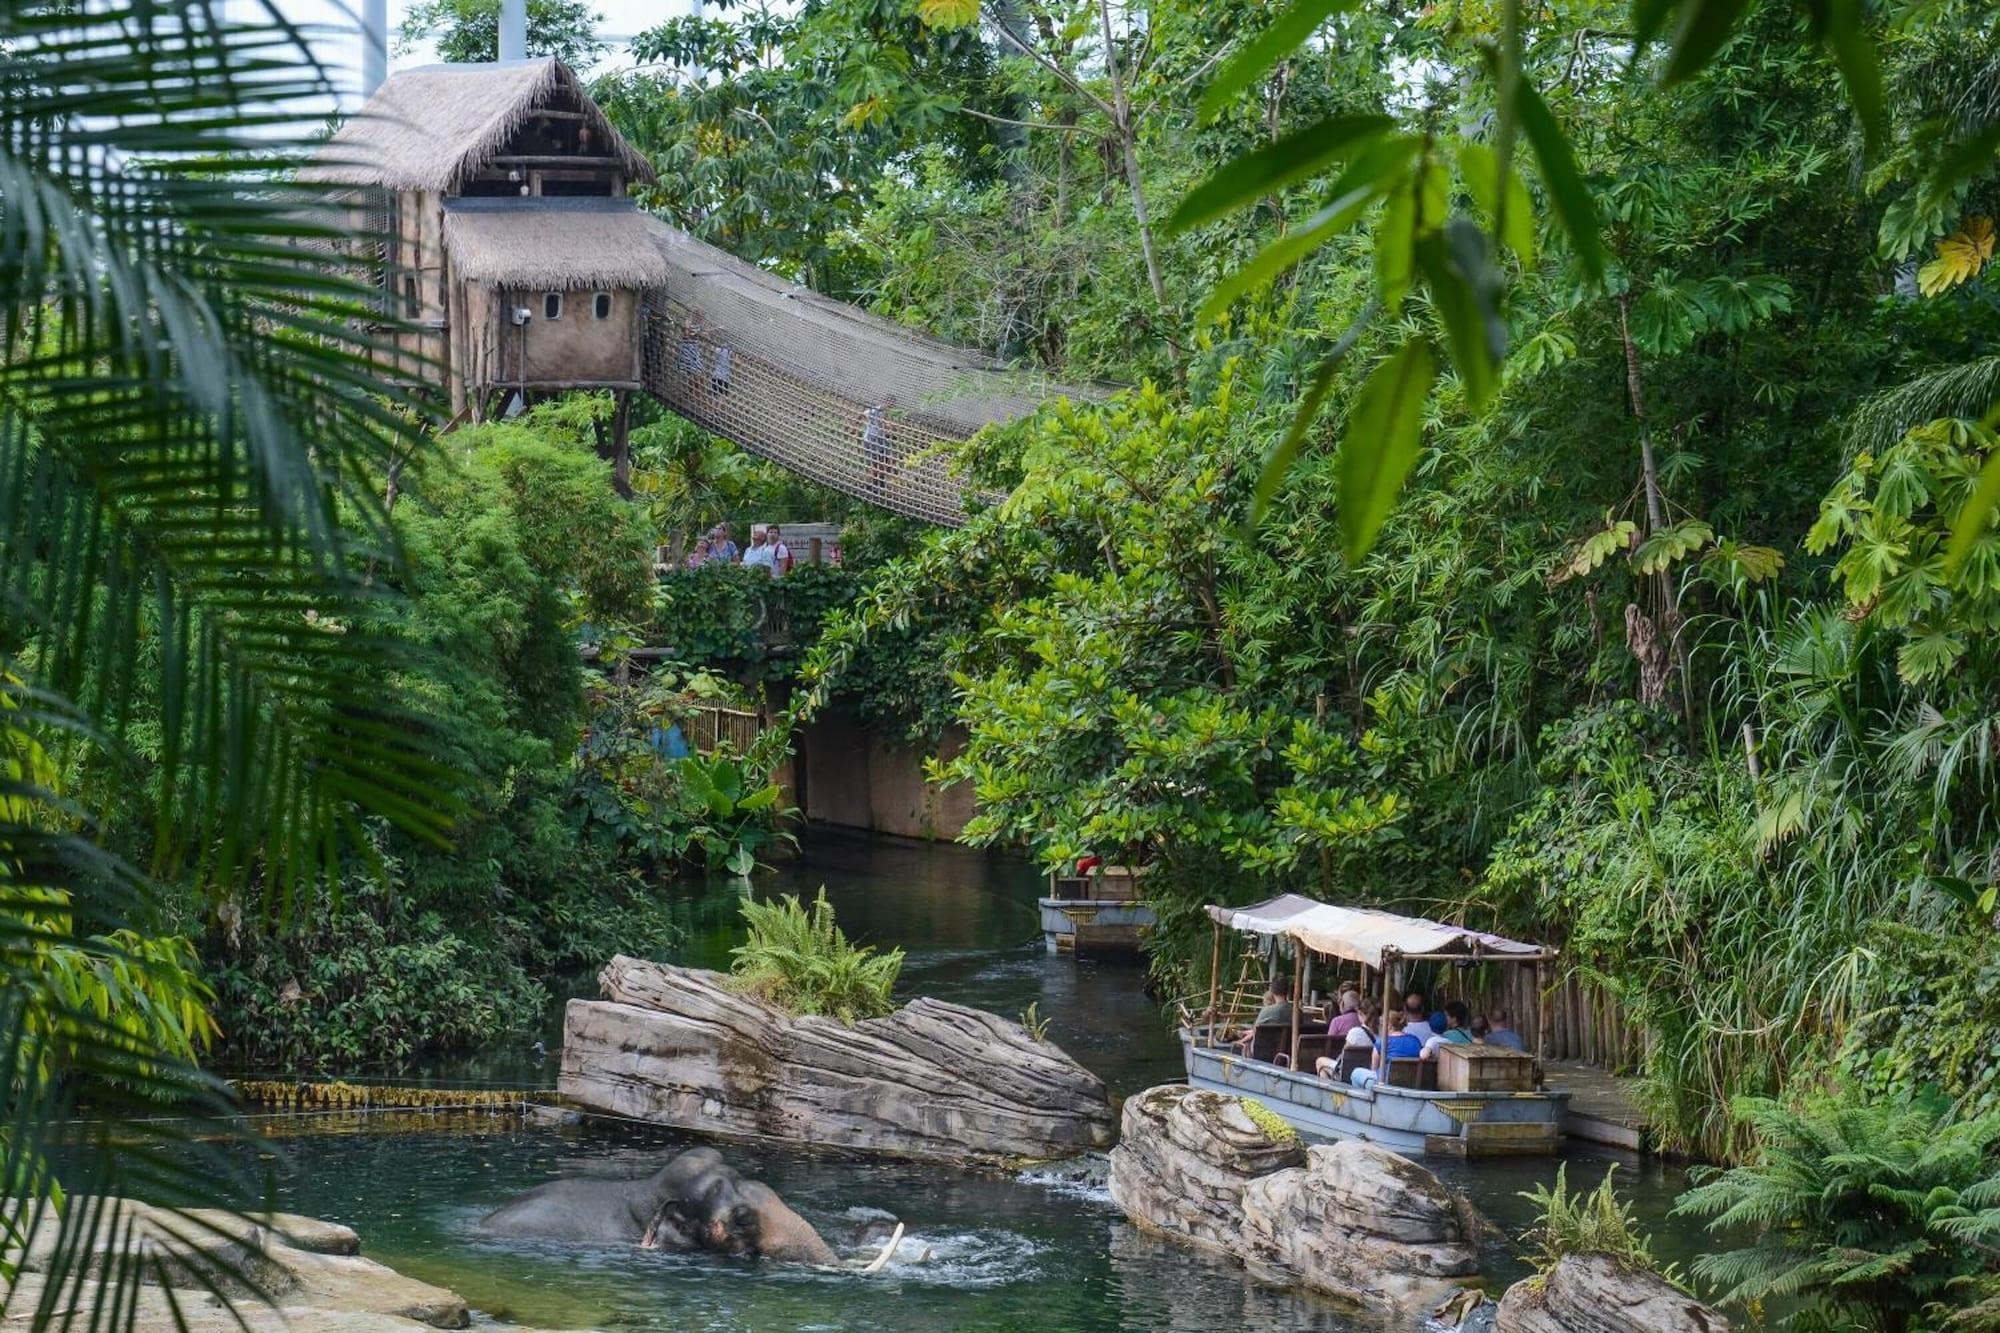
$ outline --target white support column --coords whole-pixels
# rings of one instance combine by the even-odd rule
[[[526,56],[526,0],[501,0],[499,23],[498,54],[501,61],[523,60]]]
[[[372,96],[386,79],[388,66],[387,0],[365,0],[362,25],[362,93],[364,98]]]

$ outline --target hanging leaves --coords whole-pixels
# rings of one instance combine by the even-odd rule
[[[1644,540],[1632,553],[1632,564],[1640,574],[1651,575],[1665,571],[1710,543],[1714,537],[1713,529],[1701,519],[1689,518],[1655,532]]]
[[[1168,222],[1167,231],[1173,234],[1203,223],[1304,179],[1391,129],[1394,123],[1384,115],[1347,115],[1331,117],[1229,161],[1187,195]]]
[[[974,24],[979,19],[979,0],[919,0],[917,11],[919,18],[926,26],[939,31],[954,31]]]
[[[1414,337],[1373,370],[1357,396],[1343,442],[1339,473],[1338,512],[1342,549],[1349,561],[1358,561],[1371,548],[1420,452],[1423,407],[1436,376],[1436,364],[1426,341]]]
[[[1630,520],[1614,520],[1607,514],[1605,527],[1586,537],[1565,564],[1557,569],[1550,579],[1551,584],[1558,584],[1592,573],[1617,552],[1629,550],[1637,531],[1636,524]]]
[[[1957,231],[1939,242],[1936,258],[1922,266],[1918,273],[1919,290],[1927,297],[1939,295],[1978,276],[1993,257],[1995,245],[1994,221],[1990,216],[1969,218]]]
[[[1200,102],[1199,115],[1203,121],[1213,120],[1230,101],[1259,76],[1300,45],[1322,24],[1336,15],[1353,8],[1359,0],[1298,0],[1222,68]]]

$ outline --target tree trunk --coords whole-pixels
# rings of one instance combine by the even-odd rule
[[[1156,312],[1164,322],[1167,312],[1167,296],[1157,252],[1137,150],[1136,132],[1123,74],[1118,59],[1108,0],[1099,0],[1099,12],[1107,67],[1112,85],[1114,121],[1149,283],[1156,305]],[[1166,338],[1170,356],[1176,363],[1181,358],[1178,337],[1168,331]]]
[[[1693,709],[1680,630],[1682,623],[1678,585],[1671,569],[1663,569],[1655,576],[1660,610],[1657,623],[1649,623],[1644,631],[1635,635],[1637,607],[1627,608],[1628,641],[1641,664],[1641,703],[1664,703],[1675,665],[1681,678],[1681,713],[1692,722]],[[1666,527],[1665,507],[1645,405],[1639,356],[1629,328],[1630,292],[1621,292],[1617,297],[1621,341],[1625,362],[1629,405],[1638,428],[1647,521],[1644,534],[1649,537]],[[1641,653],[1642,644],[1659,659],[1651,665]]]

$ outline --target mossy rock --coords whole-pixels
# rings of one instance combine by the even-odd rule
[[[1249,1118],[1275,1145],[1296,1145],[1301,1139],[1296,1128],[1258,1100],[1246,1097],[1241,1099],[1243,1110]]]

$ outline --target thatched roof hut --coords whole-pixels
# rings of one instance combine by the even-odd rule
[[[666,285],[669,267],[657,243],[660,225],[625,199],[548,197],[524,199],[461,198],[447,202],[443,232],[458,277],[513,288],[568,291],[586,288],[658,288]]]
[[[581,119],[584,132],[598,155],[615,160],[626,181],[649,183],[657,179],[649,162],[610,123],[571,70],[558,59],[544,58],[500,63],[431,65],[397,73],[332,137],[299,176],[309,181],[457,194],[506,147],[526,121],[554,106]]]

